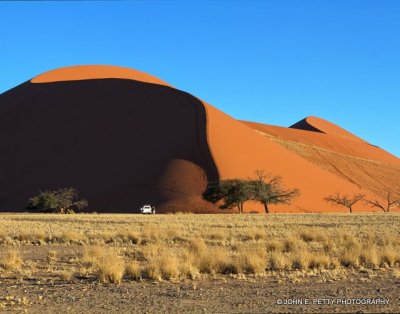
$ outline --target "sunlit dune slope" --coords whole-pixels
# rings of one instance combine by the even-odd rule
[[[344,139],[343,137],[339,136],[309,131],[299,130],[268,125],[250,122],[244,122],[245,124],[263,134],[270,140],[272,140],[293,152],[313,163],[326,170],[382,197],[386,196],[388,192],[394,194],[400,194],[400,159],[382,149],[364,142]]]
[[[393,155],[378,147],[371,145],[364,141],[355,141],[338,136],[322,133],[282,127],[263,124],[251,122],[243,121],[244,123],[252,128],[272,136],[286,140],[314,146],[341,154],[386,163],[390,163],[396,165],[400,165],[400,159]]]
[[[287,187],[300,189],[301,195],[291,206],[282,205],[273,207],[276,211],[318,212],[344,210],[327,204],[323,198],[336,192],[349,194],[358,193],[367,193],[355,185],[325,170],[290,151],[240,122],[232,118],[210,105],[206,104],[208,120],[208,133],[211,152],[218,168],[221,179],[254,177],[255,170],[262,170],[273,175],[278,175],[282,177]],[[365,206],[359,205],[355,210],[369,210]]]

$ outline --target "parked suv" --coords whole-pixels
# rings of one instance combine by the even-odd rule
[[[155,214],[155,207],[147,204],[145,205],[144,205],[140,208],[140,212],[143,214]]]

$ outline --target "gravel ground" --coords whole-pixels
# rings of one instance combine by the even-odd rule
[[[179,283],[161,282],[124,282],[120,285],[102,284],[85,280],[68,282],[49,280],[18,280],[11,278],[3,278],[0,282],[0,301],[2,305],[0,312],[57,313],[202,313],[365,313],[398,313],[400,309],[400,279],[386,273],[382,273],[370,279],[357,275],[352,275],[348,278],[330,282],[322,282],[320,277],[308,277],[296,282],[272,277],[236,279],[223,276]],[[366,299],[388,301],[388,304],[367,305],[353,304],[357,302],[367,302]],[[345,299],[352,304],[327,304]],[[302,304],[277,304],[284,303],[304,303]]]

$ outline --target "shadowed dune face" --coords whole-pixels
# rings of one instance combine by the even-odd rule
[[[151,203],[163,210],[162,204],[184,197],[201,201],[198,196],[205,188],[203,168],[209,180],[218,180],[218,172],[207,145],[205,109],[201,102],[188,94],[165,86],[130,80],[112,79],[67,81],[36,84],[27,82],[0,96],[0,139],[2,146],[0,188],[0,210],[22,210],[28,199],[41,190],[72,186],[77,188],[88,201],[92,210],[108,212],[136,212],[142,204]]]

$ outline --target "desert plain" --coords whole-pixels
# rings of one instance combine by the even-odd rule
[[[100,214],[77,214],[73,215],[2,213],[0,217],[0,312],[57,313],[159,313],[163,312],[220,313],[280,313],[284,312],[393,313],[398,312],[400,301],[398,291],[400,284],[400,217],[398,213],[291,214],[199,215],[183,213],[156,215]],[[368,300],[380,300],[378,304],[364,304]]]

